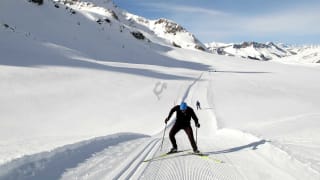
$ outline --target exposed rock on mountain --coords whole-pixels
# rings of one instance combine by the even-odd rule
[[[288,56],[293,55],[293,53],[285,49],[283,49],[271,42],[266,43],[250,42],[242,42],[244,43],[236,44],[232,44],[214,43],[206,44],[207,47],[210,52],[221,55],[235,56],[245,58],[257,60],[270,60],[284,57]]]

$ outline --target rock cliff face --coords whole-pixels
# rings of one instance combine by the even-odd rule
[[[165,39],[170,42],[173,46],[178,47],[191,49],[195,49],[203,51],[207,51],[207,49],[205,45],[198,40],[195,36],[180,25],[170,20],[161,18],[152,22],[151,22],[150,26],[151,28],[155,33],[157,35],[160,37]]]
[[[186,32],[186,30],[181,26],[174,22],[170,21],[166,19],[161,18],[161,19],[156,20],[154,23],[155,25],[160,24],[162,24],[164,27],[164,31],[165,33],[169,33],[176,34],[178,32]]]

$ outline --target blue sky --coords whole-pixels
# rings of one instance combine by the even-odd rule
[[[320,0],[113,0],[115,4],[131,13],[145,17],[149,19],[157,19],[163,17],[174,21],[181,25],[191,32],[203,42],[223,42],[227,43],[232,42],[255,41],[262,42],[280,42],[290,44],[320,44]]]

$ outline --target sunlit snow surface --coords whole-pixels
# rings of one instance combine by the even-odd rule
[[[96,7],[74,5],[75,15],[61,5],[57,9],[51,1],[45,1],[44,5],[38,6],[27,1],[13,0],[2,0],[0,4],[1,25],[0,30],[0,124],[0,179],[110,179],[114,178],[153,179],[237,179],[319,179],[320,163],[319,121],[320,115],[320,67],[316,65],[293,65],[274,62],[249,61],[238,58],[219,56],[200,51],[173,47],[171,43],[155,34],[145,26],[141,29],[129,25],[121,11],[113,6],[111,2],[103,4],[118,13],[120,21],[115,19],[110,12]],[[171,148],[168,138],[169,126],[166,130],[162,149],[160,149],[164,126],[164,120],[172,106],[179,104],[184,99],[193,109],[197,100],[201,101],[202,109],[197,112],[201,126],[197,131],[192,124],[200,150],[209,154],[210,158],[206,159],[191,155],[173,156],[158,161],[142,162],[146,159],[162,154]],[[182,130],[177,136],[179,149],[184,150],[192,149],[185,134]],[[149,40],[138,40],[132,36],[131,31],[140,30]],[[95,20],[102,17],[109,18],[112,23],[98,24]],[[220,159],[225,163],[217,163],[213,159]],[[18,13],[11,9],[20,9]]]

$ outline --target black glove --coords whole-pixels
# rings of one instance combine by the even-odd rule
[[[195,126],[198,128],[200,128],[200,124],[198,122]]]

